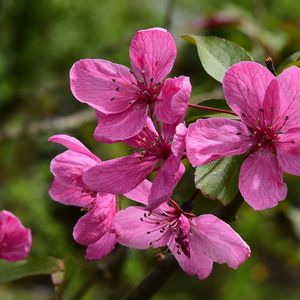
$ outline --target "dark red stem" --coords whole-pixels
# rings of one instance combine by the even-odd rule
[[[188,106],[189,108],[193,108],[203,110],[212,111],[216,112],[229,114],[237,116],[236,115],[233,111],[232,111],[221,109],[205,106],[200,105],[196,104],[189,103]]]

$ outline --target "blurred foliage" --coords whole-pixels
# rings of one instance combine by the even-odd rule
[[[66,300],[118,299],[145,276],[155,261],[153,250],[146,251],[126,250],[119,246],[111,255],[99,262],[84,261],[84,249],[72,241],[72,228],[81,214],[77,208],[64,206],[50,200],[47,191],[51,178],[49,167],[50,160],[58,153],[62,151],[62,147],[47,143],[47,138],[54,133],[61,133],[50,128],[31,135],[27,130],[32,122],[43,122],[84,110],[85,106],[74,100],[69,88],[68,72],[73,62],[83,57],[102,58],[129,65],[128,50],[131,39],[138,29],[159,26],[168,26],[178,42],[178,54],[174,74],[190,76],[193,84],[193,102],[213,98],[222,99],[220,84],[206,74],[199,61],[196,48],[180,38],[181,34],[214,35],[227,39],[245,48],[256,61],[263,62],[267,55],[272,56],[276,68],[287,57],[300,50],[300,6],[293,0],[238,0],[234,1],[176,0],[171,1],[73,0],[0,0],[0,160],[1,170],[0,209],[8,209],[19,216],[25,225],[33,229],[33,255],[52,256],[63,260],[65,265],[65,280],[62,284],[58,279],[45,275],[31,277],[0,286],[0,300],[16,300],[53,299],[63,293]],[[238,300],[283,299],[298,300],[300,292],[300,250],[299,221],[300,215],[299,178],[287,176],[289,191],[288,199],[274,209],[256,213],[245,204],[241,208],[238,220],[233,225],[252,248],[252,257],[236,271],[221,265],[215,265],[213,273],[207,280],[202,282],[179,271],[152,299],[157,300],[175,299],[179,300],[209,299]],[[127,154],[127,149],[123,144],[105,145],[96,144],[92,135],[96,121],[90,120],[62,133],[73,134],[104,159]],[[193,194],[193,169],[189,168],[176,190],[175,199],[182,203]],[[196,203],[196,209],[199,213],[210,212],[222,204],[202,197]],[[284,63],[299,65],[299,56],[294,55]],[[19,127],[19,134],[11,137],[7,132]]]

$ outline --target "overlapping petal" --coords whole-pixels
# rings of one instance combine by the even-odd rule
[[[236,269],[250,256],[250,248],[243,240],[229,225],[213,215],[208,214],[206,215],[202,215],[195,218],[191,221],[192,234],[191,239],[196,247],[196,245],[201,245],[201,252],[214,261],[220,263],[226,263],[230,267]]]
[[[234,64],[225,74],[223,81],[223,86],[225,98],[227,102],[234,112],[237,113],[246,125],[252,127],[257,125],[257,121],[264,98],[266,90],[272,79],[274,79],[274,75],[266,68],[261,65],[254,62],[239,62],[241,63]]]
[[[159,120],[170,124],[182,122],[184,118],[187,108],[192,88],[190,82],[189,78],[185,76],[181,76],[173,79],[167,79],[164,83],[161,91],[157,98],[155,108],[155,113]]]
[[[284,200],[287,194],[287,188],[283,181],[283,172],[279,164],[275,155],[268,151],[262,149],[255,152],[248,157],[244,162],[241,167],[239,181],[239,190],[247,203],[256,210],[262,210],[276,206],[278,202]]]
[[[128,109],[131,105],[130,101],[136,98],[136,92],[132,82],[136,82],[135,78],[127,67],[104,60],[98,59],[83,59],[76,62],[72,67],[70,71],[71,89],[74,96],[81,102],[86,103],[95,109],[103,113],[115,113],[122,112]]]
[[[83,173],[83,181],[88,187],[94,191],[118,194],[123,194],[128,192],[134,188],[144,180],[152,171],[157,161],[155,157],[141,157],[140,153],[134,153],[132,155],[101,162],[96,166],[89,169]]]
[[[176,47],[174,39],[168,31],[162,28],[150,28],[152,29],[141,30],[137,32],[131,43],[130,50],[130,59],[133,70],[138,77],[143,80],[149,85],[153,83],[157,83],[164,79],[168,75],[172,68],[176,57]]]
[[[95,130],[94,135],[95,139],[100,142],[114,142],[127,139],[132,137],[138,134],[142,129],[146,121],[147,117],[147,108],[145,102],[135,102],[125,111],[119,113],[106,115],[99,112],[97,114],[98,124]]]
[[[244,153],[248,150],[253,142],[250,137],[250,133],[246,126],[242,122],[220,118],[212,118],[208,119],[201,119],[189,126],[186,138],[186,151],[188,159],[194,167],[205,164],[223,157],[237,155]]]
[[[8,211],[4,210],[0,212],[0,258],[13,262],[26,258],[28,256],[31,249],[32,241],[31,230],[24,227],[19,219],[14,215]]]

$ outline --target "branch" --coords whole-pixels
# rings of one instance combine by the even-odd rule
[[[174,274],[179,268],[179,266],[175,258],[170,254],[169,254],[155,266],[147,276],[134,288],[130,291],[128,295],[121,300],[139,300],[141,299],[146,300],[151,298]],[[215,214],[225,222],[231,222],[236,219],[236,214],[240,206],[244,201],[239,193],[234,200],[226,206],[223,207]]]
[[[26,126],[22,125],[14,127],[9,127],[3,130],[0,135],[0,142],[4,140],[16,138],[24,134],[27,135],[34,135],[46,132],[59,131],[63,131],[79,127],[83,124],[95,120],[95,114],[93,110],[87,109],[88,110],[83,110],[70,115],[54,118],[49,119],[42,121],[34,121],[30,123]]]

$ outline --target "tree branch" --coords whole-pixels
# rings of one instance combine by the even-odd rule
[[[143,280],[125,296],[122,300],[138,300],[142,299],[145,300],[149,299],[170,279],[179,268],[179,266],[176,260],[172,254],[168,254],[164,259],[157,263],[157,264]],[[236,218],[236,214],[240,206],[244,202],[240,194],[238,194],[235,199],[226,206],[223,207],[215,214],[225,222],[233,222]]]

